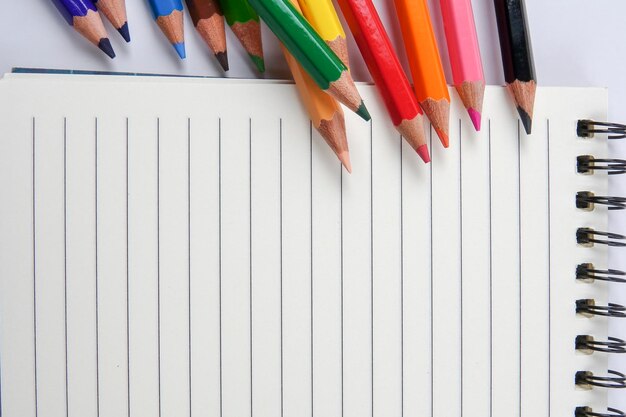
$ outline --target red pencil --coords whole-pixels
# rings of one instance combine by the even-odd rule
[[[425,162],[429,162],[430,158],[423,127],[423,114],[391,43],[371,0],[338,0],[339,5],[371,75],[382,97],[394,125],[411,146]]]

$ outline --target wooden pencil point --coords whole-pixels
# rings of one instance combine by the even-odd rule
[[[319,124],[316,128],[329,146],[331,148],[348,172],[351,173],[352,170],[349,156],[349,151],[345,125],[345,119],[342,111],[340,110],[335,112],[330,119],[321,119]]]
[[[178,10],[174,10],[170,15],[164,16],[160,16],[155,20],[171,44],[181,44],[184,42],[183,17],[182,12]]]
[[[468,112],[474,126],[478,132],[480,129],[480,122],[483,104],[485,85],[484,81],[480,80],[481,81],[467,81],[455,86],[455,88]]]
[[[427,149],[425,155],[423,150],[426,145],[426,139],[423,126],[423,116],[419,114],[412,119],[407,119],[403,120],[395,127],[401,135],[420,156],[427,164],[430,160]]]
[[[347,43],[345,37],[337,36],[334,40],[330,40],[326,42],[331,49],[332,49],[342,62],[348,69],[349,65],[349,56],[347,47]]]
[[[421,106],[437,133],[443,145],[447,148],[449,143],[449,122],[450,104],[448,100],[444,98],[437,100],[429,98],[420,103]]]
[[[343,71],[338,79],[330,83],[327,92],[351,110],[366,120],[369,120],[369,114],[357,89],[351,76],[347,71]]]
[[[536,84],[535,80],[526,82],[517,80],[507,85],[507,88],[514,100],[527,134],[531,134],[531,130],[534,104],[536,92]]]
[[[264,71],[264,65],[259,65],[259,61],[263,61],[263,50],[260,23],[257,21],[251,20],[246,22],[237,22],[232,25],[231,28],[233,32],[255,64],[261,73]]]

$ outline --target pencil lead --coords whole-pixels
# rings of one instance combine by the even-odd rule
[[[449,138],[447,134],[443,130],[435,128],[435,130],[442,143],[445,149],[449,147]]]
[[[185,59],[186,57],[185,45],[184,42],[179,42],[181,43],[174,43],[172,44],[177,53],[181,59]]]
[[[472,108],[468,108],[467,110],[474,127],[477,132],[481,130],[481,113]]]
[[[346,150],[341,152],[337,155],[341,163],[344,167],[348,173],[352,174],[352,168],[349,153],[350,152]]]
[[[361,101],[361,103],[359,107],[356,112],[356,114],[366,121],[369,121],[371,118],[370,114],[367,109],[363,101]]]
[[[131,40],[128,26],[128,22],[125,22],[118,30],[118,31],[123,38],[127,43]]]
[[[265,72],[265,65],[263,57],[255,56],[256,55],[249,54],[249,56],[254,63],[258,70],[258,71],[262,73]]]
[[[222,52],[219,52],[214,55],[225,72],[229,70],[229,65],[227,53],[226,51]]]
[[[532,126],[532,119],[530,115],[522,108],[518,105],[517,109],[521,120],[523,125],[526,132],[526,134],[531,134]]]
[[[107,55],[111,58],[115,58],[115,53],[109,39],[107,38],[101,38],[98,44],[98,48],[100,49]]]
[[[431,161],[427,145],[423,144],[424,145],[419,146],[416,151],[421,158],[425,163],[429,163]]]

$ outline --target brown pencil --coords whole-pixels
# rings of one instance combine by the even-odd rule
[[[126,42],[130,42],[130,36],[128,26],[125,2],[125,0],[95,0],[94,3],[99,10],[103,13],[115,28],[119,32]]]
[[[205,42],[214,54],[224,71],[228,71],[229,67],[227,55],[227,51],[224,20],[222,10],[216,0],[185,0],[194,25]]]

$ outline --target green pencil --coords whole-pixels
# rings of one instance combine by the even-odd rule
[[[369,120],[370,116],[346,67],[343,63],[298,11],[290,4],[289,0],[249,0],[250,5],[254,8],[268,26],[318,85],[324,90],[364,119]]]
[[[260,24],[258,15],[250,5],[247,0],[220,0],[223,14],[228,24],[260,72],[265,72]]]

